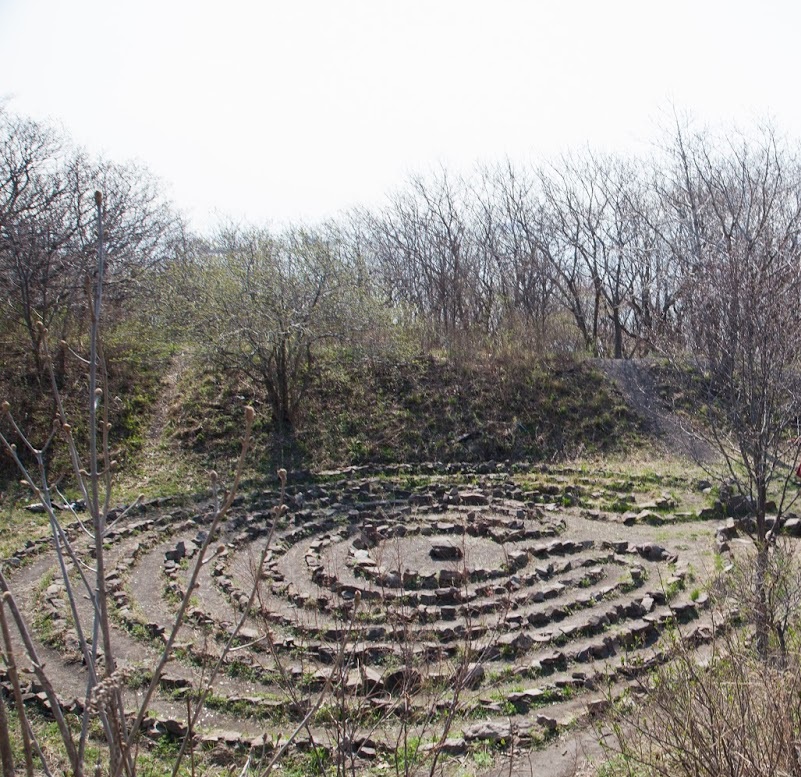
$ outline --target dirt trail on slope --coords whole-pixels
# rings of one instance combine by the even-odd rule
[[[171,490],[177,484],[192,487],[192,467],[187,465],[187,454],[181,450],[180,442],[168,434],[171,415],[180,400],[179,380],[190,362],[190,355],[182,351],[174,355],[161,379],[159,390],[149,414],[146,430],[142,437],[142,444],[124,473],[120,484],[123,491],[137,492],[142,491],[158,493]]]
[[[699,463],[712,462],[717,456],[716,450],[691,426],[688,420],[675,413],[666,401],[660,397],[657,380],[650,362],[646,359],[596,359],[591,362],[617,385],[622,394],[633,410],[643,419],[646,432],[653,437],[655,445],[669,455],[680,455]]]
[[[163,438],[169,419],[170,410],[176,400],[178,391],[177,387],[180,376],[190,361],[187,353],[181,351],[173,357],[166,372],[161,380],[161,390],[157,396],[146,436],[146,445],[157,446]]]

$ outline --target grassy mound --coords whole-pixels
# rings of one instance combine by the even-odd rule
[[[256,453],[260,465],[323,468],[369,463],[419,462],[423,461],[558,460],[625,449],[635,442],[639,433],[638,420],[602,373],[583,362],[567,358],[499,363],[495,360],[467,363],[429,356],[405,362],[375,362],[351,359],[326,362],[309,391],[302,414],[291,433],[279,436],[271,421],[269,407],[258,384],[225,377],[211,367],[196,365],[184,373],[173,415],[172,432],[184,447],[208,461],[232,456],[237,449],[242,405],[253,402],[259,412]]]

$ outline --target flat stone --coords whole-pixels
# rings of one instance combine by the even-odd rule
[[[167,690],[173,690],[187,688],[192,688],[192,683],[190,679],[182,677],[176,675],[162,674],[160,681],[161,687]]]
[[[465,688],[473,690],[477,689],[481,684],[485,677],[485,669],[481,663],[470,663],[466,668],[462,682]]]
[[[599,699],[594,699],[587,702],[587,708],[588,712],[591,717],[597,717],[607,712],[612,707],[610,700],[604,698]]]
[[[484,493],[477,491],[471,491],[469,492],[464,492],[458,493],[459,500],[461,504],[473,506],[481,506],[489,504],[489,498]]]
[[[535,722],[540,726],[544,728],[549,731],[555,731],[558,726],[558,721],[551,717],[542,714],[538,714],[535,719]]]
[[[499,722],[485,721],[468,726],[462,730],[464,738],[467,742],[479,740],[484,741],[488,741],[494,743],[507,742],[511,739],[512,733],[512,727],[510,722],[506,721]]]
[[[786,518],[783,524],[783,529],[786,534],[797,537],[801,535],[801,518],[796,517]]]
[[[515,634],[504,634],[498,639],[498,644],[501,648],[502,652],[510,652],[514,654],[518,654],[526,651],[534,644],[534,640],[529,635],[522,633]]]
[[[636,515],[636,521],[639,523],[645,523],[654,526],[660,526],[664,524],[665,520],[662,516],[650,509],[644,509]]]
[[[452,737],[443,741],[439,746],[439,751],[445,754],[453,756],[458,756],[462,755],[467,751],[467,747],[465,739],[461,737]]]
[[[455,545],[445,544],[435,544],[430,549],[429,554],[432,559],[442,561],[454,561],[463,559],[464,555],[461,547]]]
[[[256,642],[261,636],[258,630],[251,627],[243,626],[238,631],[237,635],[240,640],[248,642]]]

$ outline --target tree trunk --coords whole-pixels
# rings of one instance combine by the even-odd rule
[[[769,647],[769,619],[767,595],[767,579],[769,547],[765,541],[758,541],[755,571],[755,579],[754,583],[756,596],[755,629],[755,645],[757,654],[761,660],[766,661],[768,657]]]
[[[613,317],[614,337],[614,359],[623,359],[623,326],[620,318],[618,309],[615,309]]]

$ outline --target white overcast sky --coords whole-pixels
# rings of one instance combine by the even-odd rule
[[[224,216],[265,224],[325,218],[356,204],[377,204],[411,172],[424,172],[442,164],[457,170],[500,158],[537,159],[586,144],[608,150],[642,147],[657,138],[659,126],[669,121],[673,105],[704,123],[745,124],[768,119],[789,136],[801,138],[801,6],[798,2],[722,0],[509,0],[251,0],[0,0],[0,94],[12,112],[58,123],[79,145],[117,161],[140,160],[162,179],[170,197],[196,228],[205,229]]]

